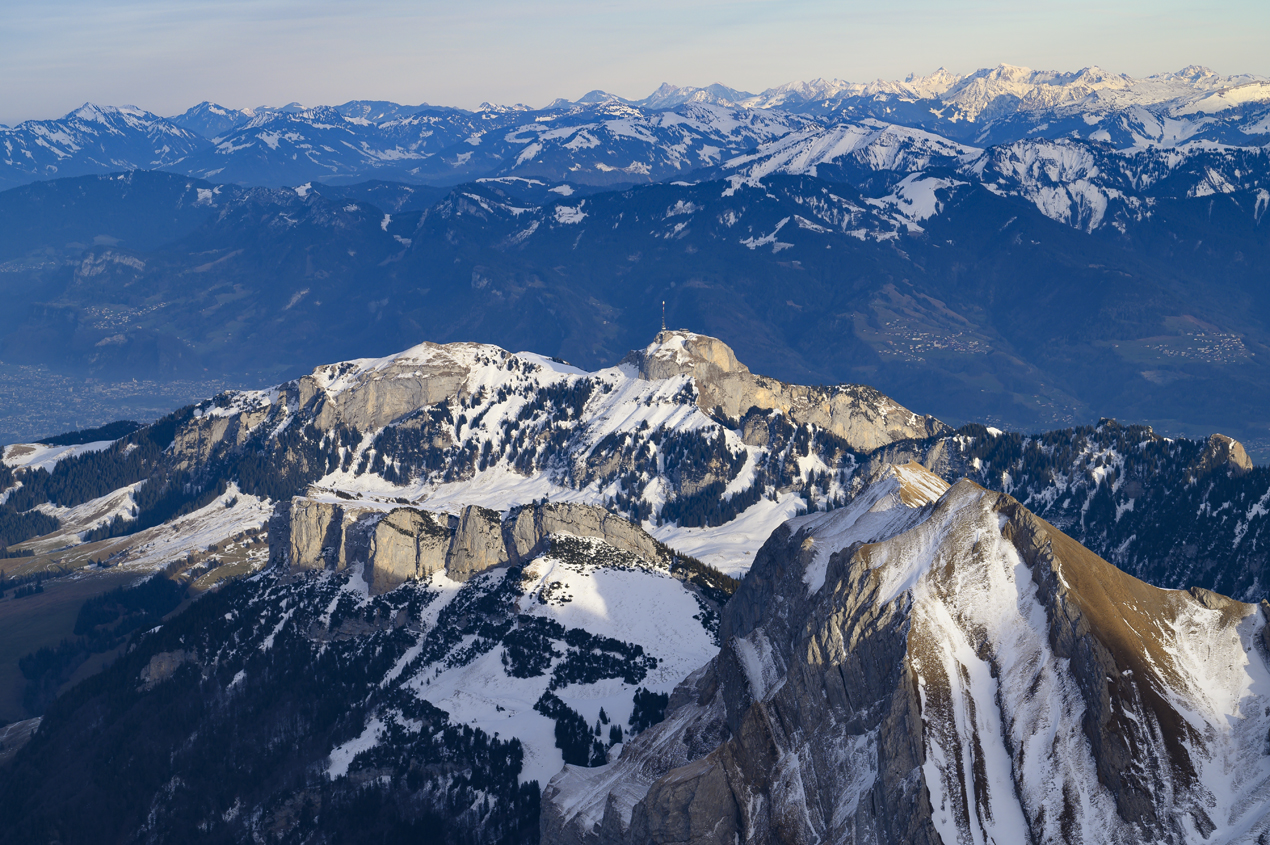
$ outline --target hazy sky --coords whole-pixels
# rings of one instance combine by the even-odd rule
[[[1224,74],[1270,72],[1270,2],[1235,0],[1209,5],[1187,0],[1050,0],[1043,2],[901,0],[864,2],[852,0],[654,0],[616,3],[605,0],[474,0],[439,2],[432,0],[40,0],[8,0],[0,19],[0,124],[60,116],[86,101],[136,105],[167,116],[207,99],[231,106],[338,103],[357,98],[473,107],[483,101],[543,105],[558,96],[575,98],[596,87],[637,99],[665,81],[681,85],[724,84],[753,91],[799,79],[832,76],[857,82],[929,72],[940,66],[959,72],[1005,63],[1065,71],[1095,64],[1139,76],[1203,63]]]

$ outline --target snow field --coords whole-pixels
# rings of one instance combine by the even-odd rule
[[[618,679],[604,679],[590,684],[569,684],[554,691],[556,696],[594,725],[602,708],[612,722],[627,728],[636,686],[669,693],[682,678],[711,659],[718,650],[708,632],[691,618],[701,610],[683,584],[652,564],[632,570],[570,565],[548,555],[527,564],[522,583],[526,594],[519,599],[517,612],[552,619],[568,629],[580,628],[594,634],[644,646],[645,653],[657,658],[658,664],[638,685],[629,685]],[[503,663],[503,647],[496,647],[465,666],[447,667],[442,663],[421,666],[406,682],[415,694],[449,713],[453,722],[470,724],[502,739],[519,738],[526,754],[521,781],[537,780],[542,787],[564,764],[555,742],[555,722],[533,709],[535,704],[549,688],[550,672],[531,678],[511,677]],[[445,606],[463,586],[438,573],[426,585],[443,593],[426,608],[419,643],[404,654],[382,683],[397,683],[403,670],[418,653],[423,640]],[[559,592],[572,598],[566,602],[540,603],[537,592],[553,582],[563,585]],[[356,753],[371,746],[366,732],[347,747]],[[332,770],[344,758],[332,753]],[[465,640],[456,650],[471,644]]]
[[[1011,544],[1001,536],[1000,522],[981,495],[962,492],[956,508],[938,522],[926,521],[913,533],[927,536],[905,543],[923,570],[911,585],[914,618],[909,658],[918,674],[927,739],[927,760],[922,771],[931,796],[936,826],[945,841],[957,841],[968,833],[972,842],[1028,841],[1028,828],[1043,822],[1047,840],[1063,837],[1058,826],[1067,797],[1078,797],[1084,841],[1097,841],[1118,826],[1113,799],[1099,784],[1090,749],[1081,727],[1084,703],[1069,676],[1055,670],[1058,663],[1049,648],[1047,620],[1030,573]],[[987,804],[980,807],[977,786],[986,777]],[[934,556],[935,549],[953,549],[954,560]]]
[[[718,649],[703,626],[687,624],[700,610],[698,604],[682,583],[663,570],[655,568],[628,570],[601,568],[581,571],[548,556],[539,559],[526,568],[526,595],[520,602],[521,612],[554,619],[567,628],[581,628],[595,634],[643,645],[646,652],[658,658],[658,665],[640,684],[655,692],[670,692],[679,681],[712,658]],[[562,606],[540,603],[533,592],[557,581],[573,599]],[[629,715],[629,699],[624,707]]]
[[[1210,835],[1213,841],[1235,841],[1239,837],[1270,829],[1270,760],[1264,755],[1266,736],[1270,729],[1270,675],[1261,633],[1267,622],[1260,608],[1234,621],[1220,611],[1187,602],[1164,634],[1164,650],[1174,661],[1164,669],[1174,684],[1163,689],[1173,707],[1187,720],[1199,741],[1182,737],[1199,774],[1201,800],[1218,829]]]
[[[765,498],[748,508],[730,522],[718,527],[682,528],[672,523],[657,527],[646,524],[645,528],[657,539],[678,551],[696,558],[734,578],[742,578],[753,564],[754,555],[775,529],[795,516],[806,504],[800,496],[787,492],[780,495],[776,501]]]
[[[273,505],[271,501],[242,493],[232,482],[223,494],[204,507],[137,534],[124,538],[128,543],[117,564],[143,569],[160,567],[186,555],[190,551],[202,550],[214,544],[221,544],[238,532],[262,529],[272,513]]]
[[[3,462],[11,468],[44,469],[51,472],[57,463],[63,459],[87,453],[101,451],[112,445],[116,441],[106,440],[71,446],[51,446],[43,444],[13,444],[3,448]]]

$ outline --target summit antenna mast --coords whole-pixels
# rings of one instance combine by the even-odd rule
[[[666,331],[665,315],[665,302],[663,299],[662,304],[662,312],[661,331],[664,332]]]

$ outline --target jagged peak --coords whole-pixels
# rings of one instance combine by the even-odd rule
[[[1185,67],[1176,72],[1175,76],[1195,80],[1217,76],[1215,72],[1206,66],[1193,64]]]
[[[811,553],[804,565],[803,580],[810,595],[824,587],[830,556],[854,543],[883,541],[910,528],[929,512],[928,506],[940,500],[949,490],[949,484],[919,464],[910,461],[902,465],[884,464],[845,508],[796,518],[789,526],[804,536],[804,545]]]
[[[925,467],[913,461],[900,465],[887,466],[888,474],[895,479],[899,486],[898,491],[901,501],[909,507],[918,507],[935,502],[949,490],[948,483]]]
[[[964,479],[920,511],[855,509],[832,539],[797,526],[773,535],[722,616],[720,657],[684,683],[662,727],[631,742],[603,779],[584,780],[566,771],[552,781],[544,800],[544,829],[597,835],[603,814],[570,814],[573,807],[612,807],[641,822],[655,811],[662,830],[686,826],[690,817],[723,818],[765,842],[779,829],[798,841],[846,841],[860,828],[886,831],[879,841],[1015,841],[1035,830],[1046,840],[1184,842],[1172,821],[1182,815],[1219,842],[1244,841],[1239,832],[1264,824],[1266,784],[1261,768],[1270,709],[1266,709],[1265,620],[1259,608],[1204,591],[1162,591],[1117,570],[1009,498]],[[917,772],[931,801],[913,812],[911,772]],[[597,836],[600,842],[643,841],[643,827],[627,836]],[[1131,776],[1134,771],[1167,772],[1167,783]],[[736,803],[736,795],[772,795],[769,802]],[[820,564],[818,590],[813,581],[799,564]],[[721,745],[696,741],[716,726]],[[894,487],[887,476],[863,492]],[[955,811],[991,805],[992,813]],[[762,736],[763,755],[752,753]]]

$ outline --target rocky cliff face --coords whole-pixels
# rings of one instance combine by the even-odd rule
[[[1212,434],[1208,440],[1204,451],[1196,464],[1196,474],[1206,474],[1218,470],[1237,475],[1241,475],[1252,470],[1253,465],[1243,445],[1230,437],[1220,434]]]
[[[425,343],[403,353],[381,359],[361,359],[320,366],[310,374],[270,390],[223,394],[207,403],[178,430],[173,450],[182,467],[194,467],[214,457],[218,446],[243,446],[265,423],[309,425],[319,434],[341,427],[364,432],[377,430],[417,411],[460,396],[475,364],[508,358],[507,352],[494,347],[470,343],[441,344]]]
[[[641,379],[660,380],[682,375],[690,376],[698,391],[698,404],[704,411],[739,420],[752,410],[781,412],[798,424],[811,424],[835,434],[860,451],[869,451],[898,440],[927,438],[951,431],[934,417],[917,415],[875,390],[864,385],[838,385],[830,387],[812,387],[792,385],[752,374],[735,356],[730,348],[715,338],[684,331],[662,331],[648,348],[631,353],[624,362],[637,368]]]
[[[914,465],[880,479],[847,509],[792,521],[771,536],[722,619],[720,655],[678,689],[666,721],[627,744],[619,760],[600,770],[564,769],[543,793],[543,841],[576,843],[873,842],[1217,842],[1256,841],[1270,830],[1270,766],[1265,737],[1270,725],[1270,677],[1265,609],[1207,593],[1158,590],[1120,572],[1007,497],[964,480],[950,489]],[[705,751],[700,736],[720,739]]]
[[[413,508],[398,508],[385,515],[374,524],[368,559],[369,582],[377,593],[386,592],[406,581],[429,578],[433,573],[446,570],[446,558],[454,533],[445,514],[435,514]]]
[[[330,569],[343,569],[348,562],[348,551],[345,545],[346,511],[342,506],[329,503],[303,499],[292,500],[287,523],[289,530],[285,535],[276,537],[274,543],[286,543],[286,558],[294,568],[319,570]]]
[[[465,387],[474,362],[482,358],[506,359],[507,353],[497,348],[473,343],[437,344],[425,343],[404,354],[383,359],[364,359],[322,366],[296,382],[296,398],[301,409],[311,410],[315,425],[323,431],[341,424],[363,431],[376,430],[422,408],[458,397]]]
[[[514,551],[516,559],[527,560],[542,550],[543,545],[552,534],[565,533],[604,540],[608,545],[639,555],[648,560],[657,560],[665,556],[665,552],[654,539],[642,529],[621,516],[600,508],[572,503],[544,502],[518,510],[506,525],[510,528],[509,551]]]
[[[373,594],[382,594],[407,581],[423,580],[442,570],[452,581],[465,582],[475,575],[504,564],[527,562],[550,549],[551,537],[561,535],[598,539],[615,548],[668,566],[671,553],[638,526],[601,508],[581,504],[541,502],[511,511],[505,518],[499,512],[475,505],[463,506],[456,515],[402,506],[386,512],[366,505],[341,505],[299,496],[278,507],[270,531],[271,560],[294,570],[340,570],[351,564],[364,564],[364,575]]]

